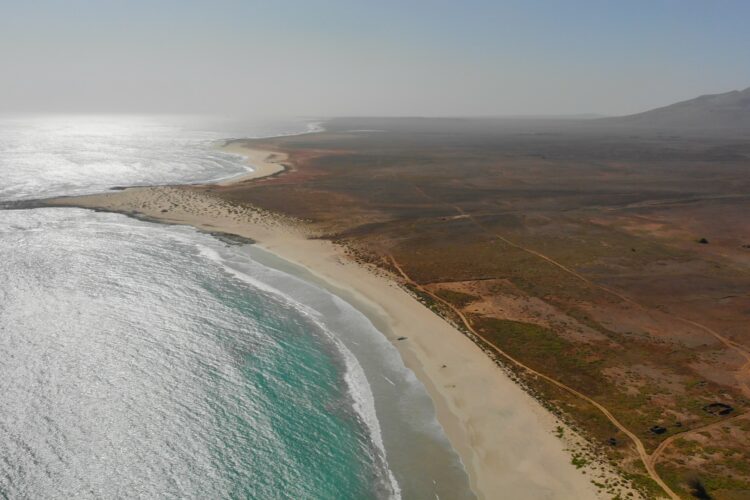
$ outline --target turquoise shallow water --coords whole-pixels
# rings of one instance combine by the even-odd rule
[[[187,227],[164,226],[80,209],[0,210],[0,443],[0,496],[11,498],[368,498],[471,498],[465,472],[435,419],[432,404],[420,384],[369,319],[343,299],[320,288],[300,269],[252,246],[216,238]],[[217,135],[228,132],[186,129],[150,118],[141,125],[130,116],[126,121],[108,121],[103,130],[80,118],[47,122],[0,122],[0,173],[9,173],[0,189],[0,201],[32,198],[34,193],[57,194],[88,191],[107,182],[100,171],[116,170],[119,183],[152,183],[162,178],[193,180],[225,176],[245,169],[236,157],[218,155],[210,148]]]
[[[127,497],[137,493],[151,497],[170,492],[175,496],[271,498],[282,495],[294,498],[367,498],[392,494],[382,453],[371,441],[369,429],[354,407],[348,366],[334,340],[297,304],[234,277],[203,253],[218,245],[210,236],[131,221],[121,217],[70,210],[6,211],[1,225],[0,280],[4,285],[0,315],[2,335],[0,386],[4,397],[0,439],[5,444],[2,489],[13,498],[69,497],[82,495]]]

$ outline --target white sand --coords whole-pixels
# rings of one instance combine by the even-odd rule
[[[148,187],[88,196],[52,200],[52,204],[87,207],[125,213],[136,213],[170,223],[187,224],[210,231],[221,231],[251,238],[260,246],[289,261],[305,267],[319,278],[347,291],[388,319],[392,339],[407,365],[422,381],[436,405],[438,418],[452,444],[463,460],[473,489],[481,499],[580,499],[599,498],[597,490],[591,483],[592,471],[576,470],[562,440],[554,435],[558,420],[507,377],[505,373],[469,339],[421,304],[381,272],[377,273],[348,259],[340,248],[328,241],[308,239],[302,227],[250,208],[230,205],[198,188]],[[267,151],[252,153],[244,149],[234,151],[249,157],[251,164],[260,168],[254,174],[278,172],[285,158]],[[399,336],[409,337],[406,341],[394,341]],[[245,176],[232,182],[245,182]],[[575,436],[568,428],[566,436]]]
[[[230,179],[219,182],[216,184],[223,186],[240,183],[250,180],[277,174],[285,169],[285,163],[287,160],[287,155],[283,153],[265,150],[247,148],[241,143],[234,142],[221,147],[220,149],[227,152],[241,155],[245,157],[247,162],[253,170],[252,171]]]

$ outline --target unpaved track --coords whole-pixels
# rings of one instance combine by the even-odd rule
[[[664,491],[672,499],[679,498],[661,478],[655,468],[656,463],[665,449],[674,442],[676,438],[694,432],[720,425],[730,420],[735,420],[750,414],[750,412],[682,432],[665,439],[651,454],[647,453],[641,440],[632,432],[619,422],[609,410],[588,396],[544,374],[532,369],[491,343],[474,329],[465,315],[453,305],[424,288],[409,277],[394,258],[389,256],[393,265],[407,282],[422,292],[448,307],[460,318],[465,327],[501,356],[527,371],[584,400],[596,408],[614,425],[629,437],[634,444],[641,460],[649,475]],[[452,205],[435,199],[418,186],[414,185],[415,190],[422,196],[434,203],[439,203],[456,211],[461,218],[469,219],[484,232],[510,246],[530,254],[547,262],[580,280],[589,286],[596,288],[614,296],[624,302],[644,311],[648,308],[620,292],[594,282],[581,274],[548,256],[530,248],[523,246],[488,228],[458,205]],[[698,322],[672,314],[668,316],[684,324],[698,328],[711,335],[728,348],[739,354],[746,362],[737,372],[737,378],[744,396],[750,397],[750,385],[741,379],[750,379],[750,349]]]
[[[610,288],[594,282],[574,270],[551,258],[535,250],[522,246],[487,228],[473,216],[467,213],[459,206],[451,205],[461,216],[470,220],[478,227],[487,233],[509,245],[542,259],[582,281],[591,287],[599,289],[618,298],[624,302],[642,310],[648,310],[648,308],[625,295]],[[744,396],[750,398],[750,385],[746,380],[750,380],[750,350],[737,342],[722,335],[716,331],[698,322],[669,313],[664,312],[673,319],[685,324],[698,328],[711,335],[728,348],[734,351],[745,359],[745,363],[736,371],[736,378]]]
[[[617,420],[615,416],[606,408],[591,398],[571,387],[526,365],[493,344],[477,331],[473,327],[467,317],[457,308],[412,280],[405,272],[393,256],[390,256],[391,263],[407,283],[449,308],[460,318],[466,329],[482,340],[486,345],[504,358],[526,371],[549,382],[558,387],[584,400],[596,408],[614,425],[629,437],[634,444],[641,460],[650,476],[672,500],[679,500],[679,498],[661,478],[657,472],[641,440],[632,432]]]
[[[664,450],[667,448],[678,438],[684,437],[690,434],[715,428],[725,424],[731,421],[743,419],[750,416],[750,412],[745,412],[732,417],[698,427],[686,430],[682,432],[672,435],[660,443],[658,447],[651,453],[650,458],[652,465],[655,466]]]

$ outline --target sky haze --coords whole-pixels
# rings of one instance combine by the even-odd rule
[[[276,115],[410,115],[627,114],[706,94],[750,87],[750,29],[750,2],[679,0],[612,2],[592,1],[399,1],[211,1],[49,1],[0,3],[0,111],[119,112],[181,112]]]

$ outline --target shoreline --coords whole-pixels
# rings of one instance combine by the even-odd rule
[[[213,184],[219,186],[226,186],[240,184],[250,180],[273,176],[283,172],[289,167],[286,163],[288,160],[288,154],[268,150],[247,148],[237,141],[228,141],[224,145],[217,148],[221,151],[245,157],[245,162],[254,170],[214,182]]]
[[[342,248],[329,241],[309,238],[310,234],[300,224],[255,209],[234,206],[206,192],[207,185],[132,188],[100,194],[47,200],[46,206],[71,206],[114,212],[164,223],[189,225],[205,231],[233,234],[253,240],[256,245],[309,272],[321,286],[346,300],[366,315],[399,352],[406,366],[414,372],[433,400],[439,422],[464,465],[473,491],[481,498],[494,498],[499,491],[511,498],[599,498],[598,491],[591,483],[592,475],[584,475],[573,466],[566,448],[577,444],[563,441],[553,434],[558,425],[566,429],[566,436],[573,441],[581,440],[537,401],[514,382],[472,341],[446,321],[425,307],[383,271],[357,264],[346,256]],[[229,143],[224,150],[245,156],[255,171],[212,184],[220,186],[236,185],[250,180],[278,174],[286,169],[287,156],[277,152],[251,149]]]

